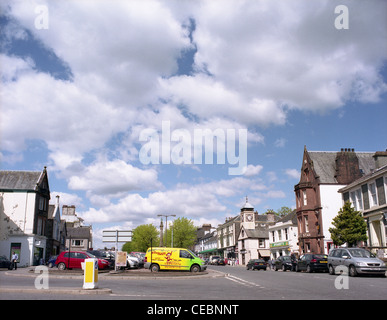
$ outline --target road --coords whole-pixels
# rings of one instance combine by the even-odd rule
[[[240,300],[320,300],[324,299],[335,300],[383,300],[387,299],[387,279],[379,277],[356,277],[356,278],[332,276],[327,273],[306,273],[284,272],[280,271],[276,272],[270,270],[264,271],[249,271],[242,267],[220,266],[209,266],[210,274],[206,276],[190,277],[148,279],[140,278],[117,279],[105,276],[99,276],[99,288],[111,288],[112,294],[90,295],[86,294],[78,295],[72,295],[55,292],[48,294],[40,290],[32,292],[8,292],[1,289],[8,288],[27,288],[34,289],[35,275],[23,276],[10,275],[10,272],[0,272],[0,294],[0,299],[69,299],[86,300],[90,299],[115,300],[199,300],[203,301],[214,300],[227,300],[231,301]],[[80,278],[50,277],[49,282],[50,288],[82,288],[83,280]],[[344,285],[344,289],[337,289],[334,284]]]

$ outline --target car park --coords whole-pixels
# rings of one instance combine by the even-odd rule
[[[71,269],[81,269],[82,267],[82,263],[83,263],[85,259],[89,259],[93,258],[96,259],[98,258],[88,252],[78,251],[65,251],[61,253],[60,253],[55,263],[60,270]],[[109,262],[105,260],[101,259],[98,259],[98,269],[107,269],[109,266]]]
[[[267,268],[267,264],[265,260],[261,259],[253,259],[249,260],[246,266],[246,269],[248,270],[252,269],[250,270],[266,270]]]
[[[279,256],[275,261],[273,266],[275,271],[282,270],[282,271],[291,270],[293,269],[291,257],[289,256]]]
[[[327,261],[328,255],[324,254],[304,253],[306,254],[301,255],[297,262],[296,269],[295,271],[298,272],[305,270],[306,272],[323,271],[328,271],[328,259]]]
[[[333,276],[336,272],[336,268],[340,266],[344,266],[343,271],[347,269],[349,275],[353,277],[362,274],[373,274],[378,275],[385,276],[386,270],[386,264],[381,260],[377,258],[374,254],[369,251],[362,248],[335,248],[330,251],[328,258],[328,263],[329,273]]]

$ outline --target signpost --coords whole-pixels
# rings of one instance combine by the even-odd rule
[[[132,231],[130,230],[103,230],[103,242],[114,242],[115,244],[115,271],[117,267],[117,263],[119,259],[117,251],[118,243],[119,242],[130,242],[132,239]]]

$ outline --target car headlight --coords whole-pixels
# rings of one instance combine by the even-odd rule
[[[356,265],[359,266],[366,266],[368,265],[364,262],[357,262]]]

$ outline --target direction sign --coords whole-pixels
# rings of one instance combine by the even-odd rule
[[[103,242],[130,242],[132,239],[132,231],[130,230],[103,230]]]

